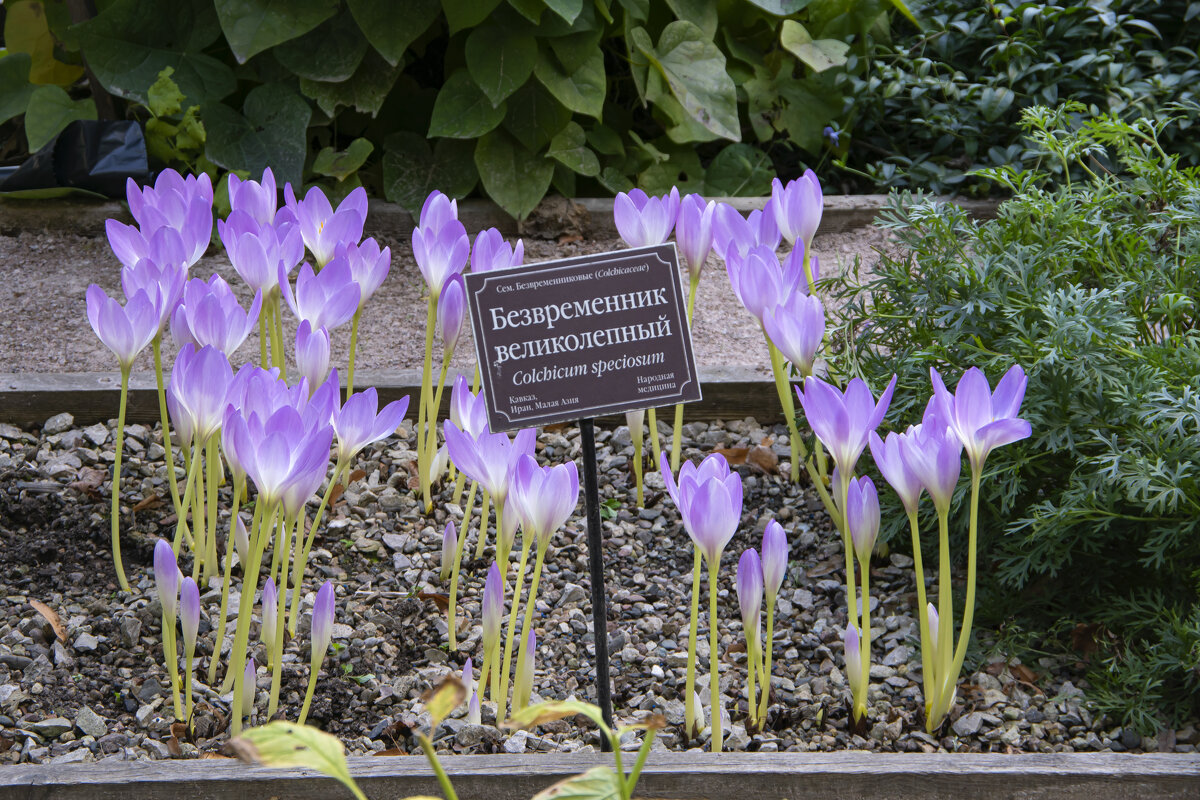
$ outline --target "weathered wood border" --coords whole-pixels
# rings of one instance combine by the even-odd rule
[[[636,791],[638,797],[677,798],[848,800],[884,798],[895,800],[982,800],[989,797],[1031,800],[1200,800],[1200,755],[1059,754],[1049,755],[950,754],[883,754],[846,752],[801,754],[785,753],[720,754],[686,753],[654,754],[649,758]],[[213,800],[278,797],[293,800],[325,800],[350,796],[332,780],[305,769],[277,770],[219,761],[125,762],[110,760],[95,764],[52,766],[14,766],[0,769],[0,797],[50,800],[160,800],[164,798],[203,798]],[[444,759],[444,765],[461,799],[525,800],[552,783],[612,759],[602,755],[457,756]],[[365,793],[375,800],[442,794],[424,757],[350,758],[352,773]]]
[[[71,413],[78,425],[103,422],[116,417],[119,403],[119,372],[100,373],[0,373],[0,421],[23,425],[39,425],[55,413]],[[740,419],[751,415],[763,423],[781,421],[782,415],[773,382],[766,376],[746,367],[700,369],[703,401],[685,406],[685,419]],[[361,372],[356,375],[356,389],[376,386],[382,404],[409,394],[415,409],[421,378],[419,370],[391,372]],[[153,373],[135,373],[131,377],[127,411],[127,422],[154,423],[160,418]],[[444,391],[442,401],[443,415],[448,411],[450,393]],[[451,385],[456,375],[450,374],[447,382]]]
[[[491,201],[474,199],[459,201],[459,217],[469,232],[495,226],[505,235],[531,234],[554,238],[564,231],[574,231],[589,237],[615,236],[611,198],[583,198],[572,200],[552,196],[544,200],[524,223],[520,224]],[[115,218],[127,223],[133,222],[125,204],[117,201],[95,201],[64,199],[51,201],[0,200],[0,234],[15,235],[24,232],[48,231],[98,237],[105,235],[105,219]],[[888,201],[887,195],[826,196],[820,232],[839,232],[869,225]],[[366,233],[408,239],[415,224],[410,214],[399,205],[376,199],[370,201]],[[999,202],[994,200],[952,199],[978,217],[994,216]],[[743,212],[763,206],[767,198],[716,198],[729,203]]]

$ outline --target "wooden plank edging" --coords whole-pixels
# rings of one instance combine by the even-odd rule
[[[885,798],[892,800],[971,800],[997,797],[1043,800],[1196,800],[1200,799],[1200,754],[1058,754],[1036,755],[965,754],[887,754],[840,752],[834,753],[654,753],[649,757],[636,792],[638,797],[675,798],[850,800]],[[308,769],[271,769],[215,760],[128,762],[109,759],[99,763],[55,766],[20,765],[0,769],[0,795],[7,798],[37,798],[44,800],[156,800],[167,797],[230,800],[252,797],[285,797],[294,800],[326,800],[350,796],[332,781]],[[442,761],[461,799],[523,800],[561,779],[611,761],[611,757],[599,754],[448,756]],[[365,793],[374,800],[441,794],[431,769],[422,756],[350,758],[351,772]]]
[[[78,425],[103,422],[116,417],[119,403],[119,372],[97,373],[0,373],[0,421],[29,426],[39,426],[55,413],[71,413]],[[743,367],[711,367],[700,369],[703,400],[685,406],[685,419],[740,419],[751,415],[761,423],[782,421],[782,414],[774,384],[767,376]],[[415,410],[421,379],[419,370],[380,372],[363,371],[356,375],[356,390],[376,386],[382,404],[409,394],[413,402],[409,407]],[[153,373],[136,373],[131,376],[126,422],[151,424],[159,420],[159,409]],[[445,391],[442,400],[443,415],[448,411],[450,392]],[[456,374],[449,374],[447,384],[451,386]]]

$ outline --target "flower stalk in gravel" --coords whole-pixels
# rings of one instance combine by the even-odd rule
[[[709,590],[710,674],[712,733],[712,752],[720,752],[722,741],[717,636],[717,575],[722,552],[736,531],[742,509],[743,492],[740,476],[729,469],[728,462],[719,454],[712,454],[704,459],[698,467],[689,461],[683,465],[676,481],[665,458],[660,457],[660,465],[666,489],[677,507],[684,525],[693,542],[695,550],[692,590],[692,611],[689,632],[688,667],[685,697],[693,695],[695,683],[696,640],[698,631],[700,569],[701,556],[708,566]],[[687,735],[693,735],[694,716],[689,712],[686,717]]]
[[[155,546],[153,559],[155,583],[162,611],[162,630],[164,657],[171,683],[175,717],[179,720],[183,718],[179,687],[179,679],[175,633],[181,577],[172,547],[165,540],[159,539]]]
[[[757,551],[749,547],[739,559],[736,575],[736,587],[746,643],[747,665],[747,691],[749,715],[748,727],[755,730],[761,729],[762,721],[759,717],[755,681],[762,667],[759,650],[760,642],[761,611],[764,586],[763,567]],[[764,675],[763,686],[764,695],[769,691],[769,680]]]
[[[516,615],[530,546],[536,539],[537,551],[529,591],[525,603],[517,665],[518,680],[530,667],[531,653],[527,647],[532,631],[531,626],[545,555],[554,534],[574,512],[578,504],[580,486],[576,464],[572,461],[560,465],[541,467],[532,455],[521,455],[516,463],[511,498],[522,526],[522,552],[515,585],[505,644],[501,690],[498,719],[503,719]],[[522,694],[523,686],[514,686],[513,708],[518,711],[527,701],[528,693]]]
[[[436,426],[437,414],[440,408],[448,368],[459,339],[464,331],[466,322],[466,304],[465,285],[461,274],[455,273],[447,279],[438,298],[436,320],[443,346],[443,354],[438,378],[433,396],[429,419],[432,426]],[[436,453],[438,441],[435,429],[426,439],[424,458],[418,460],[427,467],[420,477],[423,498],[432,497],[432,466]]]
[[[850,603],[851,618],[860,631],[859,680],[851,683],[853,702],[853,716],[856,721],[861,719],[866,711],[870,665],[870,650],[871,640],[869,568],[871,556],[879,532],[880,512],[877,491],[869,476],[849,481],[844,512],[861,573],[861,612],[855,610],[854,603]]]
[[[360,294],[359,304],[351,321],[350,348],[348,366],[346,396],[353,394],[356,351],[360,319],[364,306],[382,284],[390,271],[391,259],[390,248],[385,247],[381,249],[374,238],[369,237],[358,244],[351,242],[344,243],[338,253],[338,257],[344,257],[349,265],[353,280],[359,286]]]
[[[629,247],[634,248],[660,244],[668,239],[676,225],[680,207],[679,191],[674,185],[668,194],[661,196],[648,196],[643,190],[635,188],[628,193],[621,192],[616,195],[613,206],[614,221],[620,235]],[[653,461],[654,466],[658,464],[661,450],[657,427],[656,409],[647,409],[647,423],[649,428]],[[637,482],[639,499],[642,491],[640,476]]]
[[[429,470],[428,460],[433,454],[426,441],[437,436],[437,407],[433,407],[432,364],[433,344],[440,296],[451,276],[460,274],[466,266],[470,255],[470,240],[463,225],[457,218],[457,203],[435,189],[426,199],[419,218],[419,224],[412,234],[412,249],[419,268],[426,282],[429,294],[427,302],[425,351],[417,423],[418,475],[427,475]],[[432,510],[432,500],[428,487],[423,487],[426,514]]]
[[[312,613],[310,632],[310,675],[301,711],[297,721],[300,725],[304,724],[310,709],[319,672],[331,642],[335,613],[335,591],[331,582],[326,581],[317,592]]]
[[[687,308],[687,322],[690,330],[693,321],[695,300],[702,269],[712,248],[713,238],[713,222],[716,206],[713,201],[706,201],[699,194],[690,194],[681,199],[675,229],[676,241],[689,277]],[[676,404],[674,414],[670,464],[673,471],[677,471],[679,467],[682,439],[683,404]]]
[[[946,424],[947,435],[957,438],[966,453],[971,475],[971,491],[968,538],[968,571],[962,623],[957,642],[953,645],[953,612],[948,584],[949,566],[948,542],[943,538],[940,562],[941,576],[939,591],[937,664],[936,671],[939,684],[927,726],[931,731],[940,725],[953,704],[957,682],[971,634],[976,590],[978,511],[980,485],[985,461],[992,449],[1024,439],[1031,435],[1031,424],[1018,416],[1027,385],[1027,378],[1020,365],[1013,365],[992,390],[983,372],[975,367],[968,369],[960,379],[953,396],[947,389],[936,369],[930,368],[934,392],[933,413]]]
[[[184,718],[187,722],[189,731],[192,730],[193,690],[193,663],[200,619],[200,600],[199,589],[194,579],[189,576],[184,578],[181,585],[179,610],[181,628],[183,633],[185,666],[184,681],[185,691]]]
[[[763,690],[758,712],[758,720],[765,721],[768,707],[771,687],[774,613],[777,597],[787,571],[788,545],[786,534],[778,521],[771,519],[765,528],[761,547],[760,561],[763,574],[767,613],[767,625],[763,648]]]
[[[646,410],[641,409],[626,412],[626,422],[629,430],[634,451],[634,456],[632,464],[635,480],[635,492],[637,508],[644,508],[644,491],[643,480],[644,458],[644,439]]]
[[[481,690],[487,688],[494,703],[500,695],[500,677],[499,672],[500,642],[504,602],[505,582],[497,564],[493,561],[488,570],[481,602],[482,630],[482,641],[484,652],[479,684]],[[488,682],[489,674],[491,678],[490,688]]]
[[[117,357],[120,363],[121,383],[113,473],[111,513],[111,537],[114,562],[120,587],[125,592],[131,591],[124,571],[120,548],[120,490],[125,418],[129,378],[134,359],[158,335],[161,323],[163,299],[160,293],[149,294],[144,290],[136,292],[124,306],[108,296],[98,285],[92,284],[86,294],[88,320],[97,336]]]

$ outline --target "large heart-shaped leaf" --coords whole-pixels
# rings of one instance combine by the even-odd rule
[[[538,44],[529,32],[493,24],[487,24],[474,28],[468,36],[465,45],[465,57],[470,76],[495,107],[524,84],[531,74],[538,59]]]
[[[666,79],[672,93],[691,117],[718,136],[736,141],[740,139],[735,83],[725,70],[725,57],[713,42],[694,23],[678,20],[667,25],[654,49],[645,48],[645,33],[639,39],[639,49],[649,62]]]
[[[304,35],[277,46],[273,52],[277,60],[289,70],[304,79],[328,82],[341,82],[351,78],[361,63],[368,49],[368,43],[353,18],[347,14],[338,14]]]
[[[555,57],[546,51],[541,54],[534,71],[537,78],[561,104],[572,111],[588,115],[599,119],[602,115],[607,85],[603,54],[599,47],[594,47],[574,72],[568,74]]]
[[[475,145],[472,141],[446,138],[438,139],[431,150],[427,138],[411,132],[401,132],[389,136],[384,143],[385,152],[382,161],[384,192],[389,201],[398,203],[414,215],[419,213],[427,196],[436,188],[453,198],[464,198],[476,185],[478,178],[473,156]]]
[[[507,110],[505,105],[494,106],[480,88],[474,82],[466,69],[459,69],[446,80],[439,92],[432,111],[428,136],[433,137],[476,138],[495,128],[503,119]]]
[[[174,68],[172,78],[191,104],[202,104],[218,100],[232,93],[236,87],[235,75],[227,65],[202,52],[220,37],[221,31],[211,2],[204,0],[174,0],[169,13],[164,13],[160,0],[117,0],[96,17],[74,27],[93,73],[110,93],[146,104],[148,90],[165,67]]]
[[[325,82],[300,79],[300,89],[305,95],[315,100],[325,115],[333,116],[338,108],[344,106],[375,116],[381,108],[401,70],[399,66],[391,66],[376,52],[369,50],[351,79],[340,82]]]
[[[769,157],[757,147],[743,143],[733,143],[724,148],[708,166],[705,178],[707,194],[725,196],[764,196],[771,193],[771,180],[775,177],[775,170]]]
[[[832,67],[844,65],[847,60],[847,54],[850,47],[848,43],[833,39],[814,39],[803,25],[791,19],[783,21],[780,36],[780,42],[784,48],[791,52],[815,72],[821,72]]]
[[[672,187],[677,187],[680,194],[697,193],[704,193],[706,189],[705,180],[705,171],[694,148],[687,147],[671,151],[669,159],[653,163],[638,175],[638,186],[649,194],[660,195],[669,193]]]
[[[691,22],[701,29],[705,36],[711,39],[715,36],[718,24],[717,4],[707,0],[666,0],[667,4],[678,19]]]
[[[500,0],[441,0],[446,17],[450,33],[452,34],[460,30],[473,27],[483,22],[500,3]]]
[[[549,188],[554,172],[553,162],[528,150],[505,131],[498,129],[482,137],[476,146],[474,158],[484,188],[492,199],[518,220],[523,219],[533,210]]]
[[[207,133],[205,156],[214,163],[228,170],[244,170],[257,176],[269,165],[279,180],[299,185],[307,147],[306,132],[312,111],[305,100],[283,84],[264,84],[253,89],[247,96],[241,113],[221,103],[211,103],[202,108],[202,117]]]
[[[30,152],[36,152],[49,142],[71,122],[75,120],[98,118],[95,105],[91,98],[72,100],[65,90],[56,86],[43,86],[38,88],[30,95],[24,118],[26,135]]]
[[[785,16],[796,13],[809,5],[813,0],[748,0],[751,4],[772,14],[779,16]]]
[[[30,98],[35,88],[29,81],[32,60],[30,54],[23,53],[10,53],[0,59],[0,124],[25,112]]]
[[[595,176],[599,174],[600,166],[598,158],[586,145],[587,141],[586,133],[576,122],[570,122],[562,131],[551,140],[547,156],[553,158],[577,173],[588,176]]]
[[[366,138],[356,138],[345,151],[337,151],[330,147],[325,147],[317,154],[312,166],[312,172],[319,175],[335,178],[339,181],[344,181],[362,167],[374,149],[374,145]]]
[[[572,24],[582,11],[584,4],[584,0],[545,0],[545,5],[560,16],[568,24]]]
[[[56,39],[51,29],[51,21],[47,18],[55,9],[38,0],[20,0],[7,3],[3,31],[4,43],[10,53],[27,53],[31,59],[31,68],[26,70],[29,80],[36,84],[49,84],[68,86],[83,74],[83,68],[77,64],[64,63],[55,57]]]
[[[338,0],[215,0],[216,11],[227,41],[239,63],[244,63],[252,56],[269,48],[307,33],[332,16],[338,10]]]
[[[518,139],[529,150],[535,152],[541,151],[553,137],[565,128],[571,117],[571,111],[537,83],[529,82],[507,101],[508,110],[504,120],[504,127]]]
[[[441,4],[436,0],[347,0],[351,14],[372,46],[393,66],[397,64],[409,46],[429,28],[441,13]]]

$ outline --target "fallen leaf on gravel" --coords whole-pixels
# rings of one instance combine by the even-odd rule
[[[838,569],[841,565],[834,561],[830,560],[818,564],[808,570],[806,574],[810,578],[823,576],[830,574]]]
[[[778,457],[770,447],[759,445],[750,449],[747,459],[747,463],[757,467],[769,474],[776,474],[778,471]]]
[[[348,485],[367,477],[367,472],[361,469],[354,469],[349,475],[346,481],[347,486]]]
[[[60,642],[65,643],[67,639],[67,633],[58,614],[45,604],[35,599],[30,599],[29,603],[52,627],[57,638]]]
[[[6,753],[14,746],[14,740],[4,736],[0,736],[0,753]]]
[[[204,752],[200,754],[199,758],[204,759],[212,759],[233,760],[228,756],[222,755],[214,752]]]
[[[1010,664],[1009,668],[1012,673],[1018,680],[1031,685],[1036,685],[1039,675],[1028,667],[1022,664]]]
[[[83,467],[78,474],[78,480],[68,484],[68,488],[74,489],[87,494],[93,494],[97,493],[100,487],[105,483],[106,475],[104,471],[89,467]]]
[[[449,608],[449,598],[447,594],[440,593],[426,592],[416,592],[415,597],[421,600],[432,600],[442,612],[447,612]]]
[[[564,234],[559,237],[557,241],[557,245],[564,245],[583,241],[583,237],[581,235],[574,233],[567,234]]]
[[[730,466],[738,466],[746,463],[750,450],[749,448],[743,447],[728,448],[718,447],[711,452],[723,456]]]
[[[167,742],[167,747],[170,754],[174,757],[180,757],[182,754],[182,749],[179,740],[176,736],[172,735]]]
[[[338,484],[331,490],[330,494],[329,505],[331,506],[336,505],[343,495],[345,488],[344,484]]]
[[[373,753],[374,756],[402,756],[407,754],[406,752],[398,748],[391,748],[384,750]]]
[[[155,508],[163,505],[162,498],[157,494],[150,494],[132,507],[132,512],[137,512],[148,509]]]

